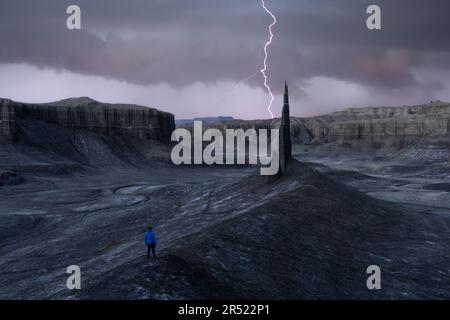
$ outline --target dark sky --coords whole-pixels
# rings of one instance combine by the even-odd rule
[[[230,115],[239,118],[267,118],[268,96],[264,89],[262,76],[258,71],[262,65],[262,48],[266,40],[271,19],[261,6],[261,0],[94,0],[65,1],[61,0],[1,0],[0,8],[0,96],[22,101],[43,102],[75,96],[89,96],[100,101],[136,103],[155,107],[172,112],[179,118],[198,116]],[[269,50],[268,69],[269,83],[276,95],[273,109],[276,116],[280,114],[283,83],[285,79],[290,83],[293,114],[301,116],[315,115],[350,107],[377,105],[400,105],[422,103],[437,99],[450,100],[450,0],[370,0],[266,0],[266,4],[279,20],[274,29],[275,37]],[[382,31],[369,31],[366,27],[366,8],[371,4],[379,4],[382,10]],[[82,12],[82,31],[66,30],[66,7],[71,4],[80,5]]]

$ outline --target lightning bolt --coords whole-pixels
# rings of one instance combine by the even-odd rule
[[[267,68],[268,52],[268,48],[271,44],[274,36],[272,29],[275,25],[277,23],[277,19],[276,18],[268,8],[266,7],[265,0],[261,0],[261,3],[264,10],[270,15],[273,20],[273,21],[269,26],[269,34],[268,41],[265,43],[264,48],[264,54],[263,67],[260,71],[264,78],[264,86],[266,87],[267,91],[270,96],[270,100],[269,104],[267,108],[269,113],[270,113],[272,120],[274,116],[271,110],[272,105],[274,100],[274,97],[270,87],[268,84],[268,79],[266,74]]]

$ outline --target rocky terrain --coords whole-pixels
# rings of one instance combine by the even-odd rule
[[[243,298],[273,299],[396,298],[448,298],[449,251],[447,242],[448,220],[440,217],[427,217],[373,199],[333,181],[295,161],[290,164],[290,175],[271,185],[257,175],[246,176],[239,180],[219,185],[211,184],[209,193],[199,192],[194,188],[173,220],[163,222],[163,230],[179,230],[184,236],[174,240],[161,259],[146,264],[138,257],[111,271],[102,279],[94,279],[85,292],[73,297],[86,298],[94,295],[102,298],[141,298],[196,299],[219,298],[224,299]],[[365,269],[372,264],[378,265],[384,270],[383,291],[375,292],[367,290]]]
[[[303,144],[345,143],[360,147],[364,146],[369,149],[396,148],[401,148],[420,138],[432,139],[444,143],[448,143],[450,135],[450,103],[435,101],[428,104],[414,106],[394,107],[382,107],[352,108],[342,111],[310,118],[299,118],[291,117],[291,133],[294,143]],[[269,128],[279,126],[279,119],[272,120],[234,120],[212,125],[223,129],[228,128]],[[180,127],[190,128],[189,124],[179,124]],[[203,126],[208,129],[208,123]]]
[[[338,298],[379,299],[450,298],[450,229],[450,172],[448,138],[443,132],[426,125],[427,119],[447,119],[448,107],[431,105],[394,109],[369,109],[349,111],[308,119],[291,119],[295,155],[285,175],[269,184],[255,167],[236,167],[172,166],[167,158],[170,150],[167,139],[174,125],[173,116],[151,109],[148,116],[140,117],[147,110],[140,107],[101,104],[88,99],[71,99],[54,104],[28,105],[2,100],[0,149],[0,299],[211,299],[225,298],[288,299],[334,299]],[[414,121],[388,139],[377,135],[374,129],[370,135],[333,134],[334,126],[341,122],[372,123],[384,122],[385,135],[391,132],[389,122],[399,124],[407,118],[415,119],[422,131],[414,133]],[[143,235],[147,225],[152,225],[159,240],[156,259],[146,260]],[[82,274],[82,289],[73,291],[66,288],[66,267],[79,264]],[[382,290],[369,291],[366,286],[368,265],[380,265],[382,272]],[[262,120],[250,122],[234,121],[221,125],[248,127],[271,126],[274,122]],[[371,141],[390,144],[381,146]]]

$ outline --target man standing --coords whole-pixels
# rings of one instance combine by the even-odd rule
[[[148,229],[145,234],[144,240],[146,245],[147,245],[147,260],[150,256],[150,251],[152,251],[153,258],[155,258],[155,257],[156,238],[152,230],[152,227],[148,227]]]

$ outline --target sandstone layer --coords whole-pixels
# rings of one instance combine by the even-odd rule
[[[424,137],[433,139],[448,140],[450,133],[450,104],[437,101],[427,104],[414,106],[351,108],[341,111],[320,116],[305,118],[291,117],[291,135],[294,143],[304,144],[337,142],[342,143],[370,143],[375,146],[384,144],[388,142],[401,145],[400,141],[411,140]],[[258,129],[263,129],[280,126],[280,118],[271,120],[235,120],[212,125],[207,123],[203,125],[205,130],[211,126],[223,130],[240,128],[247,129],[251,128]],[[180,127],[191,129],[192,125],[180,125]],[[296,106],[290,108],[295,111]]]
[[[88,98],[74,98],[52,103],[42,104],[22,103],[4,99],[0,99],[0,155],[4,160],[0,167],[10,170],[14,166],[36,166],[35,162],[39,160],[39,165],[51,163],[55,161],[70,162],[102,168],[144,163],[154,159],[167,161],[169,153],[166,149],[169,145],[171,135],[175,127],[174,116],[169,113],[146,107],[134,105],[101,103]]]

